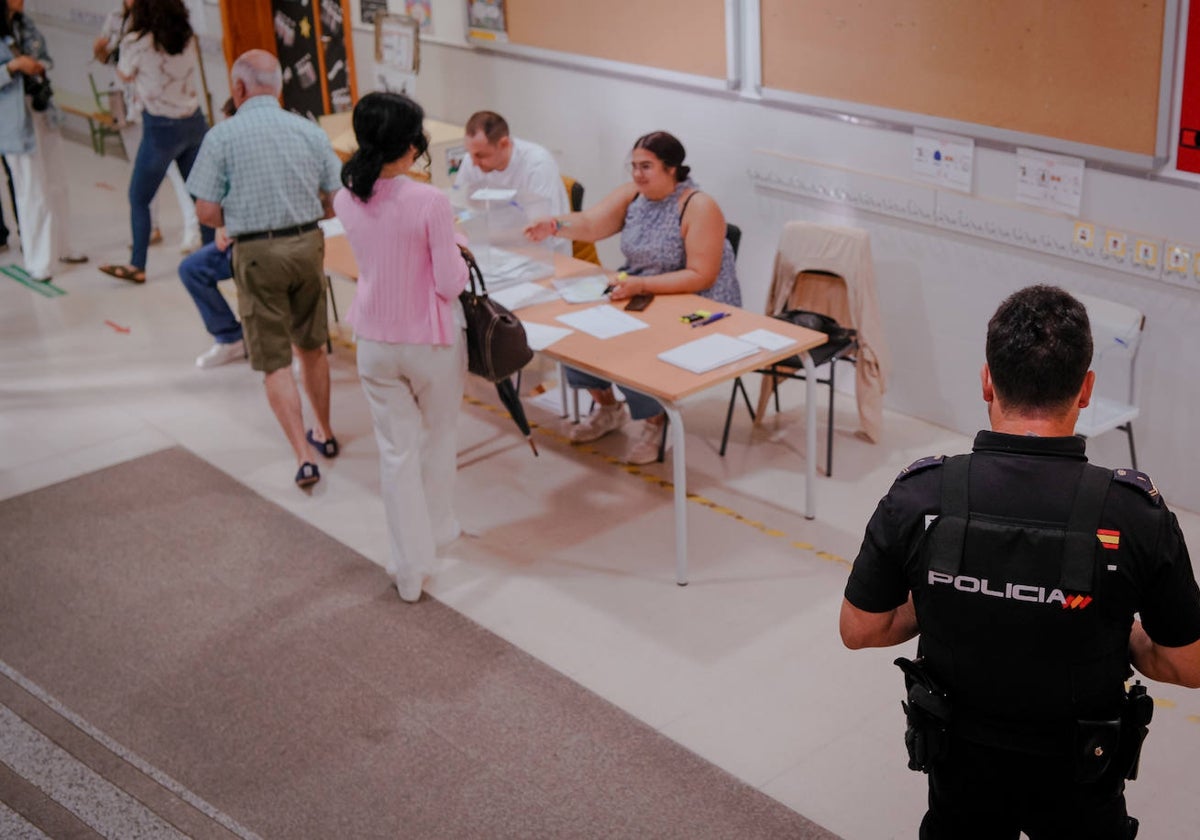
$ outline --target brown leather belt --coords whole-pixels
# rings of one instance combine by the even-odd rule
[[[239,243],[258,240],[296,236],[318,229],[318,222],[314,221],[306,224],[277,229],[240,234],[233,237],[234,241]]]

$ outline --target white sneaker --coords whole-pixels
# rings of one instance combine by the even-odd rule
[[[231,343],[215,343],[211,348],[196,359],[196,366],[203,369],[212,368],[244,359],[246,355],[243,340],[239,340]]]
[[[186,232],[180,244],[180,252],[184,255],[188,255],[199,249],[202,243],[200,233],[198,229],[193,229]]]
[[[660,424],[654,424],[647,421],[642,421],[641,428],[636,437],[627,450],[624,457],[625,463],[633,465],[642,465],[657,462],[664,426]]]
[[[568,433],[569,440],[575,443],[590,442],[620,428],[624,425],[626,417],[623,403],[616,403],[610,406],[598,405],[592,413],[571,428]]]

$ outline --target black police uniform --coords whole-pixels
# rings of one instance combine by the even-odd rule
[[[1135,612],[1157,644],[1178,647],[1200,640],[1200,594],[1178,523],[1147,476],[1133,470],[1103,471],[1093,518],[1083,529],[1075,501],[1088,469],[1083,439],[1019,436],[983,431],[976,438],[967,479],[970,520],[961,567],[947,569],[931,557],[931,543],[951,532],[944,478],[955,471],[941,457],[920,460],[901,473],[870,521],[844,595],[853,606],[868,612],[886,612],[901,606],[912,591],[921,633],[920,651],[954,706],[948,753],[930,768],[929,808],[920,837],[1016,838],[1021,830],[1033,838],[1127,838],[1123,780],[1109,771],[1097,779],[1080,778],[1077,720],[1104,721],[1119,717],[1128,665],[1128,638]],[[1095,532],[1074,555],[1091,555],[1084,585],[1068,573],[1063,533],[1070,522],[1076,531]],[[1049,564],[1038,534],[1059,540]]]

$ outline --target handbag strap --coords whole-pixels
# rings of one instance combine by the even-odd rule
[[[460,246],[460,254],[468,266],[469,280],[469,292],[472,297],[479,297],[486,296],[487,292],[481,270],[469,250]]]

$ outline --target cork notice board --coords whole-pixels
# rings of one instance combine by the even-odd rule
[[[892,0],[850,4],[841,0],[761,0],[763,83],[768,88],[949,119],[1145,155],[1156,153],[1165,22],[1166,0]]]
[[[726,78],[725,0],[608,0],[604,2],[563,3],[559,0],[505,0],[509,43],[623,62],[719,79]]]

